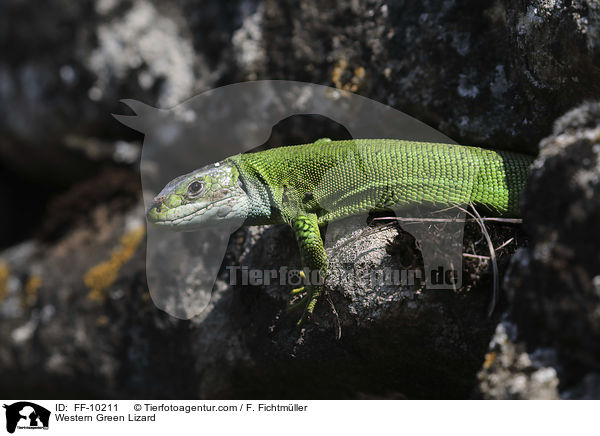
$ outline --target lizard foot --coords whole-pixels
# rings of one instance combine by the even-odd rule
[[[306,298],[307,302],[305,308],[301,317],[297,323],[297,326],[301,326],[304,321],[311,316],[314,311],[317,302],[319,298],[320,293],[320,289],[311,292],[307,294]]]
[[[321,293],[319,288],[315,289],[310,287],[307,288],[303,287],[292,290],[292,295],[297,295],[303,292],[306,292],[302,296],[289,304],[287,308],[288,312],[294,311],[302,308],[304,309],[302,315],[297,324],[299,326],[313,313],[317,302]]]
[[[294,289],[290,292],[292,296],[300,294],[306,291],[304,286],[301,287],[297,288]]]

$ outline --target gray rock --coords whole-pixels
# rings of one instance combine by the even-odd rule
[[[598,398],[597,373],[600,356],[599,342],[600,310],[597,278],[600,270],[600,259],[597,248],[600,242],[595,228],[600,218],[600,103],[586,103],[567,113],[555,122],[553,134],[540,142],[540,155],[534,163],[522,205],[525,226],[530,236],[529,244],[513,257],[505,282],[510,305],[505,322],[498,325],[484,365],[479,374],[480,381],[477,395],[487,398]],[[548,358],[538,362],[533,358],[540,355],[542,349]],[[518,363],[523,359],[528,363],[523,366]]]
[[[600,244],[600,235],[595,229],[600,219],[600,103],[587,103],[573,110],[557,121],[553,134],[540,143],[540,155],[533,165],[523,204],[524,223],[531,236],[530,246],[514,262],[511,277],[511,295],[514,317],[524,335],[530,342],[558,347],[573,359],[589,365],[598,365],[600,361],[600,296],[597,291],[596,278],[600,273],[600,255],[597,248]]]
[[[156,106],[171,107],[198,92],[234,81],[277,78],[335,85],[381,101],[421,119],[459,142],[533,151],[539,139],[546,135],[553,120],[581,99],[598,97],[600,10],[592,0],[572,2],[539,0],[527,3],[506,0],[493,3],[446,1],[409,2],[405,1],[329,2],[326,8],[319,2],[266,1],[200,2],[193,0],[175,3],[164,0],[136,0],[120,3],[109,0],[88,0],[76,3],[54,0],[44,10],[16,0],[5,1],[0,23],[0,46],[4,54],[0,67],[0,156],[19,171],[31,175],[43,175],[69,183],[85,175],[99,164],[87,154],[70,148],[64,139],[71,137],[107,141],[132,138],[132,134],[113,120],[108,114],[122,110],[117,101],[130,97]]]
[[[595,1],[535,1],[526,3],[508,0],[495,2],[459,1],[427,1],[423,2],[391,1],[350,2],[332,1],[326,9],[320,3],[268,2],[263,15],[263,42],[269,61],[269,73],[279,78],[296,79],[328,83],[354,90],[404,111],[435,127],[459,142],[534,152],[538,141],[547,134],[554,119],[585,98],[598,97],[598,37],[600,26],[600,11]]]
[[[517,327],[508,321],[502,321],[497,326],[482,367],[478,375],[479,382],[476,397],[487,399],[559,399],[559,378],[556,368],[558,364],[555,349],[538,349],[528,352],[525,344],[517,340]]]
[[[9,0],[3,4],[0,19],[0,45],[3,55],[0,65],[0,111],[4,114],[0,122],[0,158],[14,169],[29,176],[44,177],[54,182],[71,183],[87,175],[100,164],[120,158],[101,151],[104,146],[110,148],[115,139],[131,139],[132,134],[109,115],[124,110],[119,105],[119,99],[134,98],[159,107],[172,107],[198,92],[214,87],[225,74],[231,74],[233,64],[229,59],[232,36],[247,8],[247,2],[230,2],[226,7],[220,2],[180,2],[135,0],[126,2],[107,0],[87,0],[75,3],[62,0],[53,0],[41,8],[16,0]],[[87,153],[89,141],[95,141],[100,147],[100,153]]]

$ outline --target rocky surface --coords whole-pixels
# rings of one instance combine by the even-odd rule
[[[518,328],[512,323],[504,319],[497,326],[481,369],[478,375],[479,382],[477,395],[487,399],[559,399],[559,378],[556,369],[558,365],[555,350],[551,348],[545,349],[539,348],[529,352],[525,344],[518,340]]]
[[[600,103],[586,103],[570,111],[556,121],[552,134],[540,142],[540,154],[533,165],[523,204],[524,225],[529,235],[529,245],[519,250],[513,258],[505,282],[510,308],[491,342],[484,367],[480,373],[480,394],[488,398],[598,398],[597,372],[600,355],[598,348],[598,323],[600,296],[598,289],[600,262],[598,232],[593,229],[600,216]]]
[[[231,286],[227,267],[239,263],[250,268],[278,269],[282,258],[291,259],[290,267],[300,266],[290,230],[284,226],[259,227],[239,231],[232,237],[229,253],[207,309],[189,321],[178,320],[155,308],[147,291],[144,270],[144,228],[139,207],[118,214],[118,203],[96,208],[87,219],[52,244],[24,243],[3,252],[3,299],[0,311],[2,333],[6,339],[0,345],[3,373],[0,386],[18,396],[36,391],[36,396],[238,398],[355,398],[363,396],[426,398],[462,398],[468,396],[495,323],[485,313],[491,296],[487,262],[479,260],[464,263],[468,274],[464,287],[455,291],[428,291],[419,286],[393,286],[382,284],[366,290],[359,284],[326,286],[330,296],[321,302],[313,319],[298,330],[295,324],[301,313],[286,311],[290,286],[253,286],[241,283]],[[353,242],[345,248],[345,256],[335,256],[335,244],[330,251],[332,271],[349,256],[360,258],[358,271],[398,267],[409,260],[418,269],[419,255],[410,236],[395,228],[363,228],[351,231]],[[494,235],[498,245],[515,231],[509,227]],[[475,227],[469,240],[486,253]],[[514,247],[499,254],[501,265],[505,266]]]
[[[584,101],[600,99],[600,8],[596,1],[352,1],[183,1],[52,0],[43,8],[16,0],[7,0],[0,7],[0,172],[0,192],[5,204],[0,222],[0,388],[14,396],[114,397],[227,398],[251,397],[392,398],[599,398],[600,273],[598,253],[600,146],[598,104],[590,103],[555,119]],[[516,237],[498,256],[503,273],[515,248],[520,247],[503,282],[507,294],[492,318],[485,317],[492,279],[478,227],[466,229],[465,285],[453,293],[424,293],[417,289],[380,287],[373,294],[352,286],[329,286],[332,306],[324,299],[311,323],[297,333],[294,314],[286,314],[287,287],[230,286],[223,268],[207,311],[188,321],[174,319],[151,304],[146,284],[143,216],[136,168],[142,138],[113,119],[109,113],[126,111],[117,101],[133,97],[153,106],[170,107],[200,91],[237,81],[272,78],[308,81],[356,92],[407,112],[460,142],[538,152],[524,204],[525,233],[513,226],[491,227],[496,247]],[[240,261],[262,267],[298,262],[292,235],[285,227],[240,230],[232,238],[224,267]],[[370,230],[348,230],[357,240],[346,256],[372,253],[362,257],[364,269],[420,261],[406,234],[395,228],[373,235]],[[350,261],[341,255],[331,259],[341,265]]]
[[[530,236],[529,246],[515,255],[506,281],[511,307],[511,316],[521,341],[530,349],[549,348],[554,354],[562,389],[567,397],[582,396],[597,397],[598,393],[595,382],[600,356],[598,345],[600,307],[599,278],[600,271],[599,234],[593,227],[600,221],[600,103],[587,103],[569,112],[555,122],[553,134],[540,142],[540,154],[533,166],[523,205],[524,224]],[[586,388],[574,387],[583,384]]]
[[[571,111],[557,121],[553,134],[540,143],[540,155],[534,165],[525,195],[524,219],[531,238],[531,245],[514,262],[514,275],[521,273],[519,280],[512,281],[511,295],[515,306],[515,316],[528,332],[536,326],[545,332],[536,337],[542,343],[555,345],[569,352],[574,358],[595,366],[599,366],[600,348],[600,255],[597,250],[600,245],[600,233],[591,230],[600,220],[600,103],[589,103]]]
[[[538,140],[547,134],[554,119],[582,100],[598,94],[600,11],[596,1],[497,1],[489,4],[473,1],[374,1],[282,2],[268,1],[198,2],[85,0],[77,3],[55,0],[48,4],[52,14],[17,0],[5,1],[0,24],[0,43],[5,54],[0,62],[1,154],[6,162],[18,166],[20,171],[39,172],[69,180],[81,175],[86,138],[123,139],[124,131],[108,114],[119,110],[119,98],[134,98],[159,107],[171,107],[198,92],[238,80],[274,78],[307,81],[348,89],[391,105],[426,122],[460,142],[534,150]],[[26,159],[14,149],[33,151]]]

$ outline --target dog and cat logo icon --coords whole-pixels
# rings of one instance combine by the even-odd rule
[[[6,418],[6,430],[10,433],[14,433],[16,429],[48,429],[51,412],[45,408],[34,403],[25,401],[21,401],[8,405],[4,405]]]

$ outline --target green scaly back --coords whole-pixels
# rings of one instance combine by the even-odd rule
[[[287,222],[299,212],[316,214],[320,225],[350,215],[381,209],[427,203],[443,207],[455,204],[467,204],[471,202],[484,206],[490,214],[502,216],[518,216],[519,195],[526,181],[528,168],[533,158],[516,153],[449,144],[429,143],[384,139],[358,139],[343,141],[320,140],[314,143],[278,148],[260,152],[239,155],[239,164],[245,172],[259,179],[269,191],[273,205],[281,211],[283,220]]]

